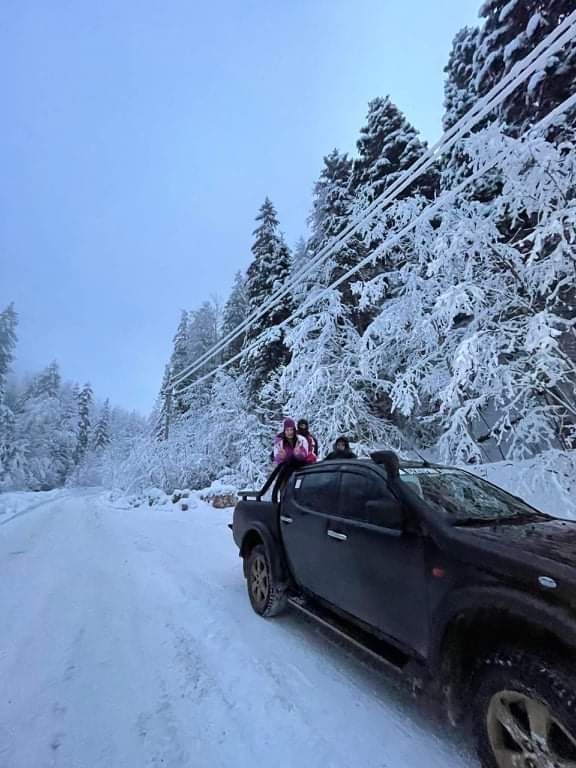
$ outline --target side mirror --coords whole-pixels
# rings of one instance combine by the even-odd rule
[[[395,499],[382,499],[367,502],[366,507],[367,516],[369,521],[374,524],[391,529],[402,531],[404,526],[405,516],[401,504]]]

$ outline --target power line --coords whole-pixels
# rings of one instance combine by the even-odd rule
[[[381,253],[400,242],[407,233],[421,222],[431,219],[442,207],[480,177],[497,165],[506,154],[503,150],[493,161],[467,178],[453,189],[446,192],[433,204],[429,205],[414,219],[379,245],[375,252],[366,257],[317,295],[306,301],[295,311],[291,317],[270,329],[267,333],[280,329],[292,322],[294,317],[303,313],[327,294],[376,258]],[[574,93],[521,136],[519,141],[529,138],[531,134],[540,130],[561,114],[576,106],[576,93]],[[256,349],[263,343],[262,336],[251,345],[218,367],[191,383],[175,392],[179,395],[208,379],[212,376]]]
[[[341,249],[352,236],[377,213],[381,212],[434,163],[438,157],[449,149],[490,111],[499,104],[521,83],[542,66],[548,58],[576,36],[576,10],[567,17],[523,59],[514,66],[508,75],[483,97],[417,161],[394,183],[387,189],[339,235],[331,240],[307,265],[289,279],[251,315],[205,353],[171,379],[171,385],[175,387],[201,368],[264,315],[279,304],[280,299],[333,253]],[[232,359],[236,360],[249,352],[253,345]],[[374,253],[360,263],[365,264],[374,259]],[[342,282],[349,276],[347,272],[337,284]]]

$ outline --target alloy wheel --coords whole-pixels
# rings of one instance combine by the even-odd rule
[[[491,699],[487,713],[487,725],[488,735],[496,763],[499,768],[576,768],[576,735],[568,730],[553,714],[547,704],[532,697],[515,691],[504,690],[497,693]]]
[[[267,563],[263,555],[259,554],[252,559],[250,578],[250,586],[254,601],[259,608],[263,608],[268,600],[270,586],[270,582]]]

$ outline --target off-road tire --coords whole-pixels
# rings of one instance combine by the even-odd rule
[[[565,666],[529,652],[517,651],[503,651],[492,654],[481,661],[475,673],[473,687],[473,726],[478,754],[483,768],[501,768],[504,754],[509,751],[525,755],[517,764],[529,768],[547,768],[551,765],[563,766],[576,761],[576,675]],[[538,735],[539,731],[547,733],[545,749]],[[548,710],[550,718],[545,717],[542,705]],[[544,727],[539,726],[540,718],[548,724]],[[546,758],[546,750],[554,756]],[[498,757],[496,749],[503,750]]]
[[[272,617],[278,615],[286,608],[287,600],[286,587],[276,582],[274,578],[271,566],[265,547],[261,545],[257,545],[252,549],[247,557],[246,569],[247,579],[247,587],[251,605],[256,613],[264,617]]]

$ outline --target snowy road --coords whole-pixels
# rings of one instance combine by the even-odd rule
[[[63,493],[39,504],[37,495],[15,515],[0,515],[0,768],[255,768],[272,765],[276,768],[464,768],[477,765],[449,730],[432,720],[391,679],[296,614],[265,621],[253,614],[246,596],[240,561],[226,526],[231,512],[214,510],[197,501],[187,513],[171,507],[120,510],[112,508],[103,494],[92,492]]]

